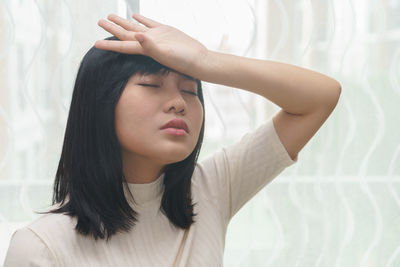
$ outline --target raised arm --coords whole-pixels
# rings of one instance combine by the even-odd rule
[[[341,85],[335,80],[323,74],[293,65],[284,63],[265,60],[254,59],[216,52],[210,50],[204,59],[193,69],[193,74],[205,81],[243,89],[261,95],[282,108],[273,118],[273,122],[278,135],[292,159],[296,159],[298,153],[318,130],[330,115],[338,102],[341,91]]]
[[[264,97],[282,108],[273,118],[273,123],[279,137],[292,159],[296,158],[298,153],[317,131],[327,119],[337,104],[341,91],[340,83],[333,79],[320,73],[293,65],[284,63],[243,57],[209,50],[199,42],[175,28],[158,22],[135,13],[132,17],[144,25],[139,25],[115,15],[108,15],[108,19],[120,26],[118,26],[101,19],[98,24],[122,41],[107,41],[103,40],[97,41],[95,45],[97,48],[111,50],[123,53],[140,54],[149,56],[166,66],[204,81],[242,89],[255,93]]]

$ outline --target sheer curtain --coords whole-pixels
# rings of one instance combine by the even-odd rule
[[[95,41],[110,35],[97,25],[97,21],[111,13],[130,18],[131,13],[138,11],[151,18],[176,27],[200,41],[212,50],[249,57],[288,63],[321,72],[338,80],[342,86],[341,98],[334,112],[300,153],[298,164],[288,168],[244,206],[231,221],[226,238],[225,266],[400,266],[400,120],[398,116],[400,99],[400,1],[341,0],[335,1],[244,0],[162,1],[157,0],[135,1],[89,1],[3,0],[0,4],[0,232],[0,264],[2,264],[12,232],[39,216],[32,211],[47,207],[51,202],[52,185],[59,159],[73,85],[80,60]],[[206,133],[199,161],[223,146],[231,144],[245,134],[273,116],[280,108],[262,97],[243,90],[204,82]]]

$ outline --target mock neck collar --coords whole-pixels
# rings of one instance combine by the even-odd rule
[[[133,196],[135,201],[131,200],[131,198],[128,191],[128,193],[127,198],[129,203],[135,206],[140,206],[147,205],[162,195],[164,184],[163,186],[164,175],[165,177],[165,173],[164,171],[157,179],[152,182],[143,184],[129,183],[127,183],[128,187],[131,192]]]

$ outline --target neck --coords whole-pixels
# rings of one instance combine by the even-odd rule
[[[140,157],[129,152],[123,151],[122,154],[123,172],[125,176],[128,183],[143,184],[150,183],[154,181],[163,173],[164,169],[163,165],[159,164],[153,159],[146,158],[144,157]]]

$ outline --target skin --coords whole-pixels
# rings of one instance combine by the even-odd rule
[[[157,74],[145,75],[135,74],[129,80],[116,106],[115,119],[116,132],[121,148],[124,174],[128,183],[135,183],[140,184],[152,182],[161,175],[166,165],[183,160],[192,153],[197,143],[203,118],[203,108],[198,97],[190,93],[197,93],[197,85],[195,81],[187,79],[180,73],[171,71],[167,74]],[[176,117],[184,120],[188,126],[190,132],[185,136],[174,136],[159,129],[166,123]],[[149,87],[142,84],[150,84],[159,87]]]
[[[142,54],[151,57],[165,66],[203,81],[246,90],[264,97],[282,108],[272,119],[274,127],[279,138],[292,160],[296,159],[299,152],[324,123],[337,105],[341,92],[341,86],[339,82],[332,78],[321,73],[286,63],[244,57],[208,50],[204,45],[176,28],[161,23],[136,13],[131,16],[143,25],[137,24],[113,14],[107,16],[114,24],[102,19],[97,24],[120,40],[98,40],[95,44],[95,48],[130,54]]]

